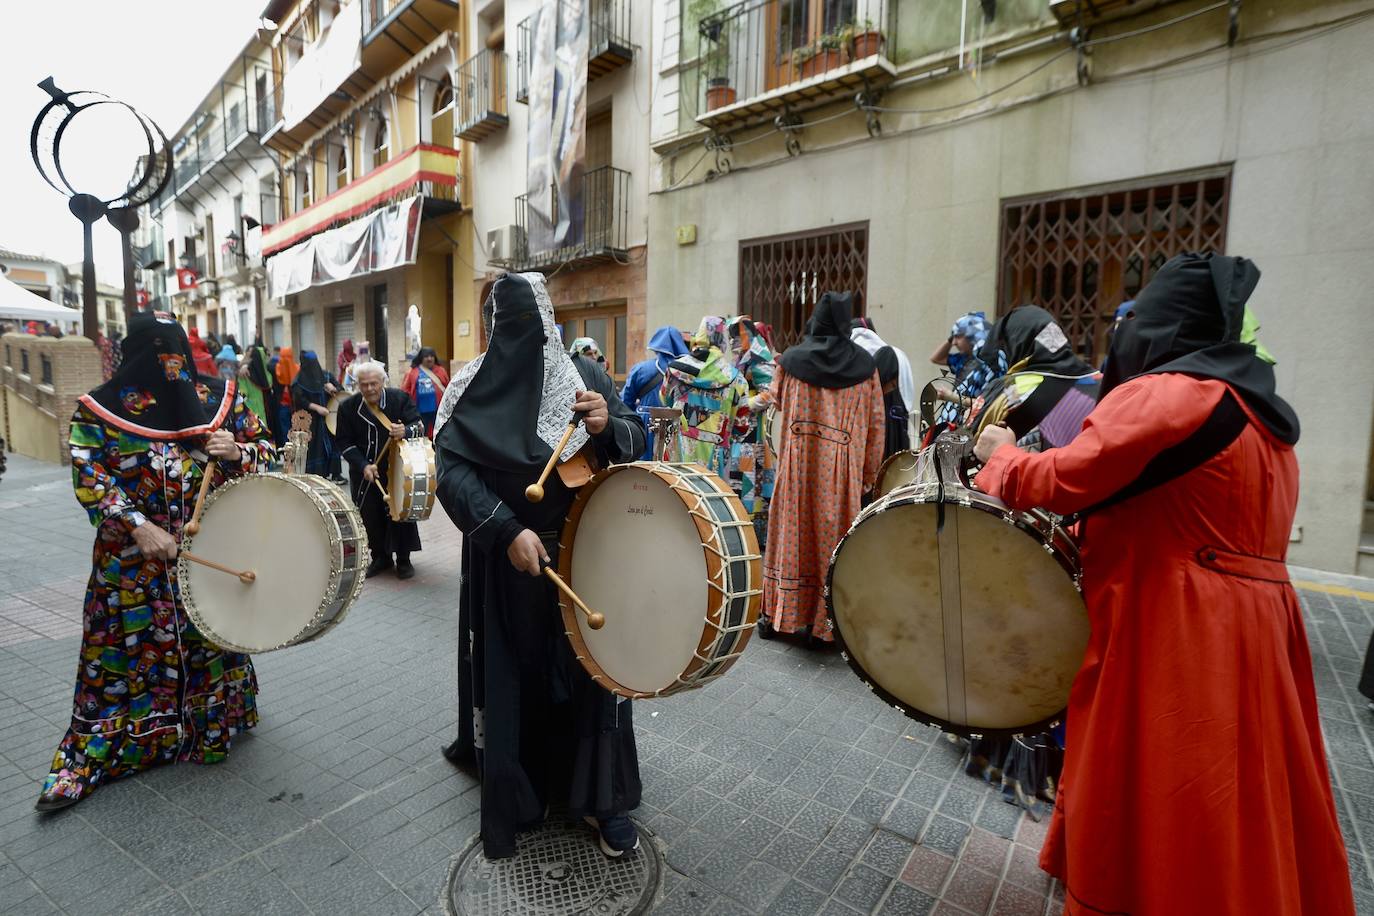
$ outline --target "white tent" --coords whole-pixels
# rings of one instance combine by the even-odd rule
[[[0,274],[0,319],[34,320],[51,322],[63,326],[79,327],[82,316],[81,312],[52,302],[18,285],[5,276]]]

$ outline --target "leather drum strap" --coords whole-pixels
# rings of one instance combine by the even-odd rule
[[[379,468],[391,447],[394,440],[390,437],[390,427],[394,421],[386,415],[379,407],[365,401],[363,402],[380,423],[382,443],[375,461]]]

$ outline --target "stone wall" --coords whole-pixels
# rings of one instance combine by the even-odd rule
[[[4,409],[3,416],[6,447],[11,451],[41,460],[66,464],[69,460],[68,443],[71,417],[78,397],[102,383],[100,352],[94,343],[85,337],[71,336],[59,339],[12,333],[0,337],[3,361],[0,365],[0,385],[3,391]]]

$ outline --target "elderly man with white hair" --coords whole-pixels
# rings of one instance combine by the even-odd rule
[[[400,389],[386,387],[387,373],[381,363],[370,361],[353,364],[352,372],[359,390],[340,405],[337,422],[336,445],[350,469],[351,491],[367,532],[372,559],[367,571],[369,578],[394,567],[398,578],[409,579],[415,574],[409,555],[421,549],[418,527],[414,522],[393,522],[379,486],[388,476],[390,458],[382,455],[389,440],[419,437],[425,434],[424,423],[414,402]],[[385,426],[377,415],[378,410],[389,420]]]

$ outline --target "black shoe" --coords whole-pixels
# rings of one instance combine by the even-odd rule
[[[394,567],[391,558],[380,558],[372,560],[367,568],[366,573],[366,578],[371,578]]]
[[[40,796],[34,807],[36,812],[48,814],[53,813],[70,807],[78,803],[84,796]]]
[[[636,828],[627,815],[617,815],[610,818],[598,819],[587,815],[583,820],[597,831],[599,845],[604,855],[610,858],[618,858],[639,848],[640,842]]]
[[[415,574],[415,570],[408,557],[398,558],[396,565],[397,574],[397,578],[404,580],[413,578]]]

